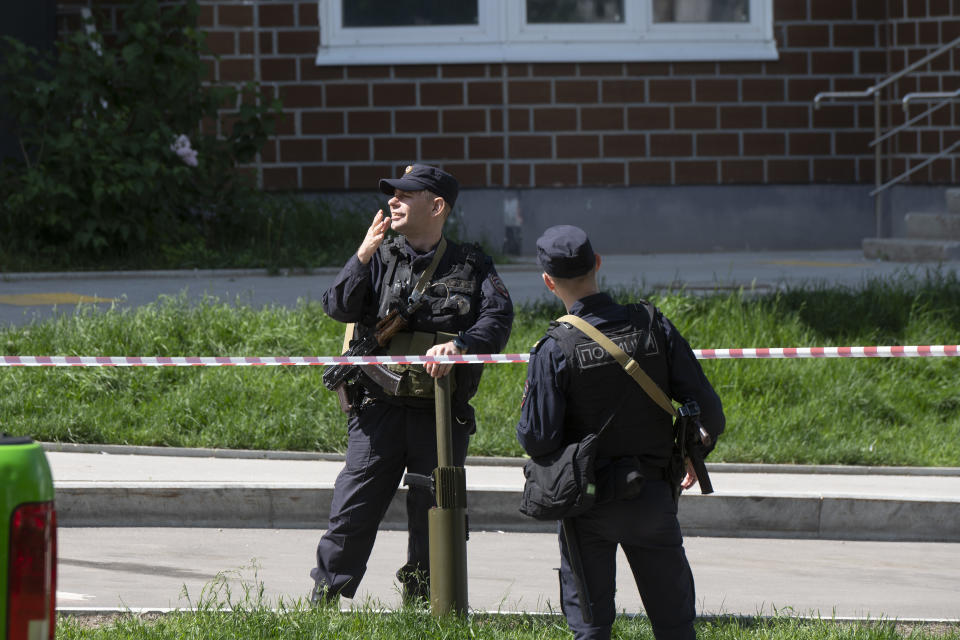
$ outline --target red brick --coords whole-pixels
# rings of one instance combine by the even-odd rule
[[[287,163],[296,162],[317,162],[323,160],[323,141],[319,138],[296,138],[280,140],[280,160]]]
[[[852,24],[847,24],[840,23],[833,26],[834,47],[872,47],[877,46],[878,34],[877,26],[873,24],[856,23]]]
[[[331,162],[370,161],[370,155],[369,145],[366,138],[328,138],[326,141],[326,155],[325,160]]]
[[[830,134],[818,132],[791,132],[789,135],[789,151],[791,155],[828,155],[831,153]]]
[[[846,20],[854,18],[853,7],[855,0],[810,0],[810,11],[812,20]]]
[[[764,71],[764,63],[758,62],[740,61],[742,62],[722,62],[718,63],[718,75],[723,76],[742,76],[762,75]]]
[[[468,138],[468,154],[471,159],[502,159],[504,156],[504,138],[501,136],[472,136]]]
[[[740,156],[740,148],[739,135],[734,133],[699,133],[696,137],[696,155],[709,157],[718,156]]]
[[[239,59],[221,59],[219,62],[219,80],[222,82],[252,82],[254,78],[253,60],[245,58]]]
[[[940,25],[936,22],[921,22],[918,26],[918,43],[926,46],[935,47],[941,44],[939,30]]]
[[[784,80],[779,78],[745,78],[742,82],[742,96],[744,102],[760,102],[764,103],[779,102],[784,101]]]
[[[529,109],[508,109],[508,127],[511,132],[516,131],[531,131],[531,113]]]
[[[389,111],[353,111],[347,112],[348,132],[351,134],[387,134],[391,132],[391,115]]]
[[[318,108],[323,106],[323,88],[318,85],[288,85],[280,87],[280,98],[285,108]]]
[[[689,106],[681,107],[674,107],[674,128],[679,129],[712,129],[717,127],[717,108],[712,106]]]
[[[298,24],[302,27],[310,27],[319,28],[318,7],[318,3],[314,2],[303,2],[298,5]]]
[[[512,163],[507,166],[507,176],[504,181],[508,186],[523,187],[532,185],[532,165],[528,164]]]
[[[764,164],[762,160],[724,160],[720,162],[721,184],[762,184],[764,181]]]
[[[595,135],[559,135],[556,137],[557,155],[558,158],[595,158],[599,157],[599,137]]]
[[[639,158],[647,156],[647,143],[645,134],[617,134],[603,136],[603,158],[621,157],[626,158]]]
[[[275,122],[275,135],[296,135],[296,116],[295,112],[282,112]]]
[[[576,109],[572,108],[540,108],[534,110],[533,114],[534,128],[535,131],[554,131],[575,130],[577,127],[577,116]]]
[[[260,55],[272,55],[276,53],[276,50],[274,40],[274,32],[266,31],[260,33],[259,43],[260,41]],[[248,53],[253,54],[252,44]],[[247,35],[246,33],[241,35]]]
[[[818,93],[831,90],[830,82],[829,78],[820,78],[800,79],[792,78],[788,80],[788,100],[795,102],[811,102]]]
[[[525,63],[513,63],[505,65],[506,75],[513,78],[520,77],[528,77],[530,74],[530,65]]]
[[[763,127],[763,108],[759,106],[724,106],[719,108],[720,126],[723,129],[754,129]]]
[[[398,138],[390,137],[388,138],[375,138],[373,141],[373,160],[378,162],[391,161],[406,161],[417,156],[417,138]]]
[[[849,128],[854,126],[854,110],[850,108],[850,105],[828,104],[824,104],[820,108],[813,111],[813,128],[822,129]]]
[[[463,85],[460,83],[424,83],[420,84],[420,105],[456,105],[463,104]]]
[[[300,116],[301,118],[301,130],[304,135],[327,134],[338,134],[345,133],[344,112],[325,110],[320,112],[303,111]]]
[[[397,78],[428,79],[437,78],[439,75],[439,65],[403,65],[394,67],[394,76]]]
[[[472,81],[467,83],[467,102],[471,105],[500,105],[503,101],[503,86],[501,81]]]
[[[628,80],[603,80],[602,85],[602,101],[608,103],[641,103],[646,101],[646,90],[645,81],[630,79]]]
[[[200,5],[197,18],[197,27],[204,28],[208,28],[214,26],[215,19],[214,12],[214,5]],[[78,22],[75,28],[80,28],[80,23]]]
[[[511,81],[508,86],[508,100],[512,104],[551,103],[551,91],[550,82],[546,81]]]
[[[677,62],[673,64],[673,71],[674,75],[692,75],[707,76],[716,75],[717,69],[716,63],[712,62]]]
[[[781,160],[767,160],[767,180],[768,184],[806,183],[810,182],[809,168],[809,164],[808,160],[786,159]]]
[[[215,82],[216,80],[216,59],[204,58],[201,61],[203,65],[203,69],[201,77],[206,81]]]
[[[538,77],[565,76],[572,76],[576,75],[576,68],[575,64],[569,63],[537,63],[532,65],[531,72],[533,76]]]
[[[372,85],[373,93],[373,105],[381,107],[393,107],[416,106],[416,86],[411,83],[377,83]]]
[[[579,63],[579,76],[584,77],[620,76],[624,75],[624,66],[619,63]]]
[[[856,17],[860,20],[883,20],[887,18],[885,11],[885,2],[874,0],[856,0]]]
[[[439,115],[437,111],[433,110],[418,110],[407,111],[399,110],[395,112],[395,125],[397,133],[434,133],[439,132]]]
[[[633,185],[668,185],[672,184],[672,175],[671,162],[667,161],[635,161],[628,164],[628,184]]]
[[[774,20],[778,22],[790,20],[807,20],[807,0],[775,0],[774,9]]]
[[[766,107],[767,128],[807,128],[810,124],[810,114],[812,106],[805,105],[801,106],[797,105],[790,105],[780,106],[775,105]]]
[[[253,25],[253,14],[252,7],[248,5],[241,5],[217,4],[218,25],[223,26],[236,26],[245,27]]]
[[[298,188],[297,169],[292,167],[267,167],[263,169],[263,183],[264,189],[269,191],[288,190],[293,190]]]
[[[325,88],[326,94],[326,107],[365,107],[369,105],[369,99],[368,94],[369,85],[365,84],[327,84]]]
[[[867,74],[887,74],[886,54],[884,50],[879,50],[875,51],[871,50],[862,50],[857,52],[859,62],[858,66],[860,73]]]
[[[824,24],[799,24],[797,25],[789,25],[787,29],[787,46],[791,48],[816,47],[826,47],[830,46],[830,39],[829,26]]]
[[[692,85],[690,80],[686,79],[681,80],[677,79],[653,79],[649,81],[649,102],[688,102],[692,100]]]
[[[852,158],[818,158],[813,160],[813,182],[841,183],[856,183],[856,161]]]
[[[627,113],[627,128],[631,130],[671,129],[670,107],[655,107],[643,106],[641,107],[629,107]]]
[[[371,164],[353,165],[348,167],[347,189],[361,189],[366,191],[375,188],[378,183],[379,179],[386,175],[396,175],[400,172],[394,167],[389,164]],[[408,159],[403,162],[411,161]]]
[[[299,58],[300,77],[303,82],[319,81],[342,80],[344,77],[344,68],[338,66],[316,65],[314,56],[305,56]]]
[[[743,152],[745,156],[771,156],[784,155],[786,152],[786,136],[781,133],[743,133]]]
[[[601,162],[599,163],[580,163],[582,176],[581,183],[582,186],[625,186],[625,181],[626,165],[622,163]]]
[[[629,77],[670,76],[671,67],[670,63],[641,62],[639,63],[628,63],[626,66],[626,75]]]
[[[448,65],[442,65],[440,69],[440,75],[445,78],[479,78],[486,77],[487,73],[487,65],[483,64],[452,64]]]
[[[555,164],[540,164],[534,165],[534,186],[541,187],[549,187],[574,186],[578,184],[578,168],[576,164]]]
[[[307,30],[287,31],[277,31],[277,52],[283,54],[301,54],[316,53],[319,42],[319,31],[316,29],[305,29]]]
[[[303,166],[302,171],[303,189],[332,190],[345,188],[345,171],[343,166]]]
[[[928,12],[930,17],[952,16],[950,4],[950,0],[929,0],[929,5]]]
[[[297,62],[295,58],[265,58],[260,60],[261,70],[261,77],[263,82],[282,81],[292,81],[296,80],[296,74]]]
[[[277,139],[268,139],[260,149],[261,161],[265,164],[271,164],[276,163],[278,158],[277,145]]]
[[[657,157],[687,157],[692,156],[693,150],[693,136],[690,134],[650,134],[650,156]]]
[[[486,132],[487,128],[486,115],[486,110],[480,109],[445,109],[442,113],[442,128],[444,132],[449,133],[454,132],[477,133]]]
[[[598,99],[598,82],[593,80],[561,81],[557,80],[555,84],[556,101],[559,103],[595,103]]]
[[[484,187],[488,187],[487,171],[487,167],[486,163],[444,163],[442,168],[456,177],[461,186],[471,188]]]
[[[765,71],[766,75],[804,75],[809,73],[809,52],[805,51],[780,51],[778,60],[764,63]]]
[[[734,79],[725,79],[696,79],[695,84],[696,100],[701,103],[706,102],[739,102],[738,80]]]
[[[259,12],[259,22],[261,27],[290,27],[295,26],[294,17],[294,8],[292,4],[271,4],[261,3],[258,8]]]
[[[205,43],[210,52],[216,55],[232,55],[236,53],[236,43],[235,32],[231,31],[207,31],[205,34]]]
[[[624,125],[624,112],[622,107],[582,107],[581,114],[581,130],[616,130],[623,129]]]
[[[421,137],[421,155],[425,160],[432,159],[454,160],[466,158],[464,140],[462,137]]]
[[[716,161],[679,161],[675,163],[675,183],[679,185],[684,184],[716,184],[718,181],[718,169]]]
[[[915,22],[910,22],[906,23],[899,23],[894,25],[894,33],[895,41],[897,46],[913,45],[917,43],[917,26]]]
[[[353,65],[345,67],[347,78],[352,79],[372,80],[381,79],[391,79],[391,73],[390,67],[386,65]]]
[[[509,156],[512,158],[548,158],[552,157],[552,136],[511,136],[509,139]]]
[[[840,51],[832,50],[830,51],[816,51],[812,52],[811,68],[813,74],[831,75],[850,74],[854,73],[854,52],[850,51]]]
[[[504,164],[488,163],[489,178],[489,182],[488,186],[505,186],[504,175]]]

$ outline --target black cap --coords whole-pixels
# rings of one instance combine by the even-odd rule
[[[402,177],[395,179],[380,179],[379,184],[380,190],[387,195],[393,195],[395,189],[410,191],[428,190],[443,198],[452,209],[457,198],[459,187],[459,183],[453,176],[438,168],[426,165],[415,164],[407,166]]]
[[[585,232],[576,226],[566,225],[548,227],[537,241],[537,255],[539,264],[548,275],[560,278],[574,278],[587,274],[595,265],[595,256],[590,242]]]

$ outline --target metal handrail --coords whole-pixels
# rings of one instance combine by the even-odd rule
[[[924,100],[941,99],[945,99],[937,106],[941,106],[947,103],[950,99],[960,97],[960,89],[953,92],[916,92],[908,93],[902,100],[902,106],[904,111],[908,111],[910,101],[917,99]]]
[[[828,98],[873,98],[874,108],[874,140],[868,145],[874,148],[874,174],[875,188],[870,194],[874,199],[874,208],[877,237],[882,237],[882,208],[881,193],[921,168],[944,156],[958,146],[959,142],[885,183],[882,178],[883,148],[880,143],[905,129],[942,106],[951,98],[960,96],[960,89],[955,93],[947,95],[937,95],[925,92],[915,92],[906,96],[903,101],[903,110],[908,110],[910,100],[924,97],[937,98],[948,98],[944,102],[929,109],[921,115],[911,119],[895,128],[885,134],[881,134],[881,91],[907,74],[926,64],[946,52],[952,50],[960,44],[960,35],[958,37],[943,45],[894,74],[861,91],[820,92],[813,99],[814,109],[819,109],[822,101]]]

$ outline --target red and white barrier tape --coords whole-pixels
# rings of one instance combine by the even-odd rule
[[[201,366],[306,366],[352,364],[369,364],[482,363],[526,363],[530,354],[469,354],[460,356],[357,356],[267,357],[115,357],[93,356],[0,356],[0,367],[178,367]],[[921,345],[914,346],[793,347],[771,348],[695,349],[694,354],[699,359],[778,359],[801,358],[863,358],[960,356],[960,345]]]

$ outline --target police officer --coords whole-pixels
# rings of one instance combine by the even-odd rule
[[[597,442],[597,505],[560,527],[560,579],[562,611],[577,639],[609,638],[615,615],[614,605],[616,548],[623,547],[657,640],[694,638],[695,598],[693,578],[684,551],[677,515],[676,492],[667,470],[673,446],[672,419],[605,350],[570,324],[555,323],[532,350],[517,436],[522,447],[531,456],[545,455],[607,425]],[[651,304],[620,305],[598,289],[596,273],[601,263],[583,229],[567,225],[548,228],[536,243],[544,284],[561,300],[569,313],[583,318],[625,350],[663,391],[678,402],[699,402],[702,422],[715,441],[725,425],[721,402],[706,378],[689,345],[672,324]],[[573,574],[567,537],[576,543],[572,551],[578,553],[583,575]],[[682,488],[691,488],[697,479],[689,463],[682,478],[675,479]],[[580,579],[588,595],[592,621],[583,613],[578,586]]]
[[[513,304],[489,257],[476,246],[458,244],[443,237],[442,228],[456,201],[459,185],[455,177],[433,166],[409,165],[401,178],[380,180],[379,189],[389,197],[389,214],[378,211],[355,255],[350,258],[322,299],[325,312],[337,321],[356,324],[356,340],[374,331],[378,321],[397,308],[409,314],[406,330],[396,335],[386,349],[387,353],[441,355],[500,352],[507,343],[513,319]],[[345,465],[335,483],[328,528],[317,547],[317,566],[310,572],[314,580],[313,601],[353,597],[363,576],[380,522],[405,471],[429,475],[438,464],[432,379],[447,375],[454,365],[431,363],[421,366],[391,366],[387,376],[396,382],[386,388],[364,373],[351,391],[352,401],[348,417],[348,440]],[[408,531],[407,563],[397,572],[405,598],[428,598],[429,555],[427,513],[435,501],[429,490],[412,486],[407,493]],[[469,437],[475,430],[474,411],[469,402],[478,387],[483,365],[458,365],[453,371],[451,402],[454,465],[464,465]],[[387,238],[389,228],[399,235]]]

